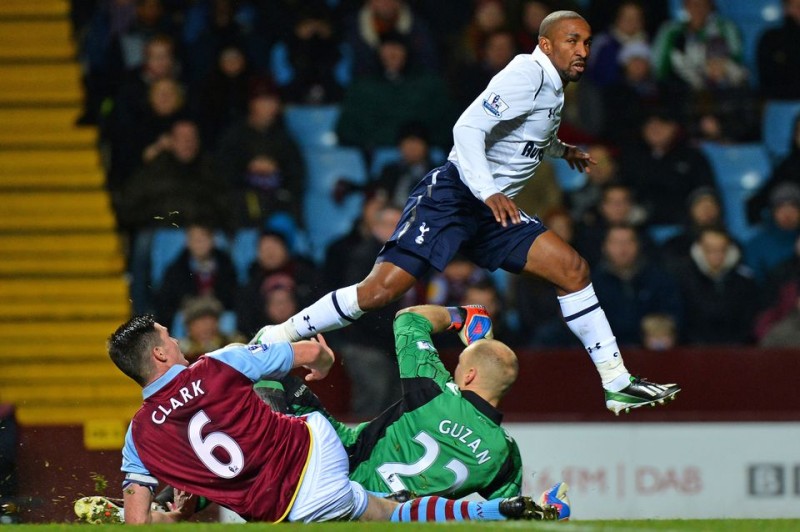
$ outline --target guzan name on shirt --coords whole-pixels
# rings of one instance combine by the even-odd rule
[[[448,419],[444,419],[440,423],[438,428],[440,433],[451,436],[464,444],[471,449],[477,460],[479,465],[484,463],[490,460],[489,450],[485,449],[480,452],[478,450],[482,442],[482,438],[472,438],[471,442],[468,438],[473,434],[473,430],[463,425]]]
[[[176,396],[171,397],[169,401],[169,408],[162,405],[158,405],[157,410],[152,413],[151,418],[155,424],[163,424],[171,413],[178,408],[185,406],[191,400],[205,393],[201,388],[201,379],[191,382],[191,390],[187,387],[183,387],[179,389],[179,393],[180,399]]]

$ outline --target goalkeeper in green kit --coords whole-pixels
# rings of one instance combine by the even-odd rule
[[[350,477],[371,491],[397,497],[437,494],[457,499],[476,492],[486,499],[519,495],[522,481],[522,462],[517,444],[501,426],[502,414],[496,407],[517,378],[518,366],[516,355],[507,345],[491,338],[491,321],[483,306],[452,307],[423,305],[400,310],[394,321],[395,346],[403,394],[403,398],[373,420],[351,429],[330,416],[313,393],[299,378],[290,376],[282,382],[290,411],[296,415],[319,410],[331,421],[348,453],[350,464]],[[430,335],[454,329],[467,346],[459,356],[459,362],[452,377],[440,360]],[[559,483],[543,494],[540,503],[559,507],[559,519],[567,519],[570,512],[565,483]]]
[[[348,454],[350,477],[369,491],[401,502],[424,495],[444,495],[454,500],[476,492],[487,499],[515,497],[521,494],[522,464],[518,446],[500,425],[503,416],[496,406],[518,377],[517,357],[508,346],[491,338],[491,321],[484,308],[479,306],[447,307],[424,305],[400,310],[394,321],[395,345],[403,394],[402,399],[374,419],[351,429],[333,418],[301,379],[290,374],[280,381],[284,391],[275,390],[273,382],[265,381],[255,384],[256,391],[273,410],[300,416],[315,411],[323,413],[334,427]],[[560,482],[543,493],[535,510],[544,513],[538,518],[568,520],[571,512],[566,483]],[[453,376],[444,368],[430,335],[446,330],[455,330],[467,346],[461,353]],[[76,513],[85,520],[84,503],[98,499],[110,505],[109,499],[95,496],[76,501]],[[163,505],[172,499],[172,488],[167,488],[155,499]],[[449,503],[442,508],[444,518],[454,519],[454,504]],[[114,520],[122,520],[118,511]],[[409,512],[419,510],[411,505]]]

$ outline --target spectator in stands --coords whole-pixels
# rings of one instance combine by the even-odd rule
[[[605,128],[606,121],[611,119],[603,105],[603,92],[589,82],[585,84],[569,84],[565,90],[565,99],[576,102],[576,105],[565,106],[562,112],[562,122],[559,131],[563,131],[564,142],[570,142],[574,144],[583,146],[603,141],[601,137]]]
[[[756,141],[760,117],[760,105],[747,81],[748,73],[742,63],[743,47],[739,30],[732,21],[723,18],[714,11],[713,0],[683,0],[688,16],[688,21],[666,23],[660,32],[655,44],[654,59],[658,78],[669,86],[673,92],[671,106],[677,106],[683,103],[687,112],[693,136],[707,140],[728,141]]]
[[[487,271],[478,267],[462,255],[456,255],[443,271],[433,273],[426,287],[426,303],[445,306],[456,306],[461,305],[468,287],[489,278]]]
[[[389,204],[402,209],[406,202],[410,192],[417,183],[428,173],[429,169],[435,166],[430,154],[429,135],[427,129],[422,124],[410,123],[400,127],[397,144],[400,152],[400,159],[385,166],[381,171],[376,181],[369,185],[374,193],[383,195]]]
[[[683,312],[679,289],[674,279],[655,262],[651,260],[642,253],[637,232],[632,226],[618,225],[609,228],[603,242],[603,253],[604,259],[592,272],[592,280],[599,297],[603,298],[606,314],[620,345],[641,345],[641,336],[640,323],[645,316],[655,313],[662,313],[671,316],[680,326]]]
[[[179,64],[175,56],[174,41],[167,36],[159,35],[147,42],[144,51],[144,62],[139,68],[128,72],[123,83],[113,101],[113,108],[108,117],[104,118],[101,127],[101,141],[110,145],[111,160],[108,179],[111,190],[116,190],[123,186],[132,173],[141,165],[141,151],[128,149],[131,132],[137,129],[151,107],[150,100],[151,87],[157,81],[167,79],[178,80]]]
[[[286,129],[282,117],[282,102],[275,88],[269,81],[261,79],[256,81],[251,89],[247,117],[232,125],[220,137],[215,161],[218,174],[228,183],[232,190],[234,210],[238,213],[237,225],[261,227],[269,216],[278,210],[291,214],[300,225],[302,221],[302,200],[305,181],[305,168],[299,148]]]
[[[654,61],[658,78],[666,82],[698,91],[713,85],[724,83],[732,85],[740,85],[746,82],[747,73],[742,64],[742,42],[738,29],[733,22],[722,17],[715,11],[712,0],[684,0],[683,4],[689,18],[685,21],[672,20],[663,24],[655,40],[654,49]]]
[[[573,220],[591,224],[596,216],[597,210],[602,198],[604,188],[618,180],[619,166],[612,148],[603,144],[592,144],[585,149],[596,163],[586,175],[586,183],[578,189],[567,193],[567,203]]]
[[[187,119],[183,88],[174,78],[165,78],[154,81],[149,87],[148,96],[148,105],[143,114],[127,126],[125,131],[115,131],[115,140],[112,147],[113,167],[114,172],[112,193],[118,193],[118,189],[132,174],[151,161],[158,155],[169,148],[170,131],[176,122]]]
[[[638,138],[636,133],[649,112],[664,104],[662,90],[653,73],[651,65],[651,48],[642,42],[634,41],[623,46],[617,57],[620,62],[621,75],[619,79],[603,89],[602,94],[607,117],[603,136],[619,146],[625,146],[634,142]]]
[[[522,53],[529,53],[533,51],[538,44],[538,40],[539,28],[545,17],[553,11],[553,7],[549,0],[523,0],[520,4],[520,12],[518,16],[520,26],[515,35],[516,43],[516,48]]]
[[[784,183],[793,183],[800,186],[800,114],[794,122],[793,134],[790,139],[790,152],[774,169],[768,181],[762,185],[758,192],[747,201],[747,211],[748,221],[753,224],[762,223],[768,216],[769,198],[774,189]]]
[[[194,85],[190,98],[190,105],[200,124],[204,144],[210,150],[216,150],[218,138],[227,129],[247,116],[249,91],[252,75],[248,60],[242,49],[235,45],[228,45],[219,52],[214,69]]]
[[[703,186],[693,191],[686,200],[686,220],[679,233],[668,239],[660,246],[661,254],[665,259],[667,267],[688,258],[692,247],[703,230],[707,228],[720,227],[724,226],[721,201],[716,191],[709,187]]]
[[[468,286],[462,300],[462,305],[481,305],[486,308],[492,320],[493,337],[513,347],[521,346],[520,332],[510,323],[503,298],[494,282],[490,278]],[[458,344],[454,344],[457,349]]]
[[[677,331],[677,326],[673,317],[668,314],[650,314],[644,317],[641,322],[642,346],[645,350],[661,352],[671,350],[678,344]]]
[[[302,302],[308,301],[315,297],[318,280],[317,271],[313,264],[305,258],[292,254],[284,235],[276,231],[263,231],[259,239],[256,260],[249,268],[247,283],[241,291],[237,300],[236,310],[240,330],[251,338],[267,321],[268,317],[265,313],[267,296],[268,292],[278,286],[291,290],[294,296]]]
[[[264,324],[278,324],[290,318],[299,310],[296,296],[294,291],[291,287],[278,283],[267,283],[265,290],[264,312],[266,317]]]
[[[339,350],[352,385],[351,390],[351,413],[360,418],[374,417],[393,403],[400,394],[392,330],[393,319],[397,311],[409,304],[416,303],[410,293],[405,299],[395,302],[371,315],[364,316],[365,321],[360,320],[354,327],[326,333],[326,338],[341,345]],[[381,198],[373,197],[363,212],[363,226],[355,230],[360,233],[359,237],[340,240],[329,246],[323,271],[327,274],[326,286],[339,286],[334,283],[340,280],[351,284],[364,278],[372,268],[375,256],[392,233],[401,216],[401,209],[386,204]],[[332,276],[333,270],[340,270]],[[347,261],[341,262],[346,255]]]
[[[490,35],[500,30],[508,29],[509,25],[503,1],[497,0],[476,0],[474,4],[472,19],[463,32],[460,45],[457,49],[457,55],[454,59],[461,63],[476,63],[481,60],[486,41]]]
[[[81,64],[84,97],[83,110],[77,121],[79,125],[97,124],[100,116],[103,101],[115,94],[118,88],[120,65],[110,65],[110,47],[112,42],[134,22],[136,15],[136,4],[130,0],[113,0],[94,4],[81,3],[85,9],[78,10],[85,13],[91,10],[90,19],[82,32],[75,34],[78,45],[78,59]],[[73,8],[73,16],[77,12]]]
[[[382,69],[380,74],[359,78],[347,89],[336,128],[340,144],[357,146],[369,152],[373,147],[390,145],[395,142],[401,125],[410,122],[420,122],[430,130],[432,143],[442,146],[451,145],[451,132],[449,126],[453,119],[453,108],[443,79],[436,74],[422,71],[409,64],[408,47],[405,37],[398,33],[384,33],[381,38],[379,53]]]
[[[380,193],[372,193],[372,188],[364,191],[364,200],[361,206],[360,216],[354,221],[349,232],[329,244],[326,250],[326,255],[324,263],[332,267],[323,267],[321,272],[323,276],[325,289],[341,286],[349,280],[358,276],[358,272],[364,271],[365,264],[358,264],[352,258],[358,255],[355,250],[367,245],[365,243],[373,240],[374,228],[378,220],[380,211],[387,206],[387,195]],[[351,259],[344,263],[341,262],[341,257],[347,257]]]
[[[491,79],[511,61],[518,51],[515,45],[513,33],[508,30],[496,30],[486,36],[483,42],[483,47],[478,58],[461,64],[457,69],[451,84],[458,108],[466,108],[474,99],[476,94],[481,93]]]
[[[286,54],[284,68],[287,74],[291,72],[291,78],[282,84],[281,91],[285,101],[290,103],[316,105],[340,102],[343,97],[345,80],[349,81],[351,75],[352,65],[343,61],[342,42],[333,14],[325,2],[319,1],[308,2],[300,8],[293,27],[293,33],[285,40]],[[341,74],[336,70],[346,68],[346,74]]]
[[[189,83],[195,83],[208,75],[213,68],[221,51],[232,46],[252,54],[255,46],[251,38],[252,22],[255,14],[248,1],[228,0],[211,0],[190,3],[185,10],[185,21],[183,25],[183,43],[186,49],[192,51],[185,54],[184,63],[186,71],[185,75]]]
[[[575,242],[575,247],[591,266],[598,264],[602,257],[603,238],[610,227],[618,225],[629,225],[638,229],[642,227],[645,220],[645,214],[642,208],[636,203],[632,190],[626,185],[616,182],[611,182],[603,187],[600,202],[592,211],[585,212],[583,218],[577,222]],[[647,253],[652,253],[654,249],[653,243],[644,235],[640,235],[637,241]]]
[[[156,291],[154,299],[157,319],[160,323],[171,324],[176,313],[189,298],[199,296],[212,296],[219,300],[225,310],[233,310],[237,286],[237,280],[234,266],[229,254],[214,245],[214,228],[196,223],[187,227],[185,249],[167,269],[161,285]]]
[[[234,331],[231,335],[220,331],[220,318],[225,310],[221,302],[215,297],[206,295],[187,299],[181,308],[185,329],[185,336],[179,340],[181,350],[190,363],[194,361],[200,356],[225,346],[231,343],[244,343],[248,340],[242,335]]]
[[[759,347],[776,348],[796,348],[800,347],[800,297],[795,299],[793,310],[774,325],[759,342]]]
[[[136,151],[138,159],[136,168],[153,160],[162,152],[169,149],[169,134],[173,126],[177,121],[186,118],[184,89],[175,79],[167,78],[154,82],[150,87],[148,113],[139,121],[130,141]]]
[[[565,323],[556,296],[555,286],[545,280],[532,277],[510,276],[507,296],[509,307],[514,309],[519,321],[520,334],[519,339],[521,345],[537,347],[570,347],[579,345]],[[544,224],[570,245],[575,245],[575,235],[574,220],[565,208],[556,207],[544,212],[541,219]]]
[[[679,283],[685,310],[683,337],[686,343],[698,345],[743,345],[752,343],[753,321],[757,308],[754,303],[758,298],[758,290],[750,269],[742,264],[740,250],[724,229],[707,227],[700,231],[688,257],[677,269],[675,277]]]
[[[779,264],[770,271],[764,284],[761,300],[761,310],[756,318],[754,333],[757,339],[762,340],[769,331],[779,322],[788,316],[795,308],[796,302],[800,296],[800,237],[795,242],[793,255]]]
[[[378,75],[384,70],[378,59],[378,51],[382,42],[387,34],[401,34],[408,43],[409,60],[424,70],[435,71],[439,65],[435,42],[425,21],[418,17],[405,0],[366,0],[360,9],[346,19],[344,35],[353,52],[354,73],[356,78],[371,75]]]
[[[621,165],[621,180],[630,186],[638,199],[648,212],[647,221],[652,224],[680,224],[683,220],[681,207],[691,192],[701,186],[715,187],[712,168],[702,152],[687,143],[681,132],[680,126],[674,116],[666,112],[658,111],[650,114],[641,129],[641,140],[637,145],[627,148],[622,152]]]
[[[756,279],[760,282],[764,281],[772,269],[792,255],[795,242],[800,232],[800,186],[794,183],[784,183],[774,188],[770,195],[771,218],[758,230],[754,234],[748,242],[745,248],[745,261],[755,272]]]
[[[150,162],[142,167],[126,184],[118,198],[118,220],[123,229],[134,231],[171,225],[184,226],[189,223],[202,220],[216,227],[229,227],[230,206],[228,202],[227,184],[214,173],[211,161],[201,150],[199,135],[196,124],[190,121],[181,120],[175,123],[165,143],[165,149]]]
[[[136,0],[135,16],[130,25],[116,34],[116,38],[110,42],[110,63],[122,73],[137,69],[144,64],[147,44],[158,35],[167,36],[173,39],[177,34],[177,29],[165,9],[163,0]]]
[[[613,25],[614,20],[622,4],[628,3],[629,0],[591,0],[588,4],[587,10],[589,15],[585,17],[592,22],[592,26],[598,32],[610,29]],[[641,6],[644,10],[646,31],[649,37],[648,40],[652,39],[662,24],[670,18],[670,6],[671,0],[645,0],[641,2]]]
[[[783,8],[784,12],[783,23],[780,27],[768,29],[761,36],[758,45],[757,60],[759,75],[759,85],[762,96],[769,99],[800,99],[800,57],[797,53],[797,44],[800,40],[800,0],[783,0]]]
[[[587,64],[587,77],[598,87],[602,88],[617,84],[622,80],[622,62],[619,55],[625,46],[635,43],[646,46],[648,45],[648,37],[645,31],[644,9],[638,0],[628,0],[621,3],[617,9],[613,24],[608,30],[597,34],[593,40],[592,51]]]
[[[119,90],[114,96],[114,107],[124,106],[123,110],[129,113],[126,117],[131,116],[135,119],[136,111],[143,108],[146,102],[148,86],[157,80],[167,78],[179,78],[182,67],[174,39],[170,33],[156,33],[140,43],[141,50],[135,52],[137,59],[129,65],[120,73]]]
[[[564,203],[564,194],[562,186],[558,181],[553,162],[544,157],[536,171],[536,179],[530,180],[514,199],[517,206],[524,212],[536,215],[563,207]]]

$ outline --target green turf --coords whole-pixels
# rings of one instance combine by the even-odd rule
[[[775,520],[765,519],[763,520],[657,520],[601,521],[575,521],[568,523],[511,522],[507,523],[490,522],[461,524],[453,523],[430,524],[346,523],[333,523],[306,525],[296,524],[282,524],[277,530],[299,530],[344,532],[352,530],[358,532],[378,532],[391,527],[398,530],[413,532],[429,530],[443,530],[447,532],[468,531],[533,529],[537,530],[571,532],[645,532],[650,531],[757,532],[794,532],[800,530],[800,519]],[[38,532],[74,530],[76,526],[87,527],[97,531],[120,530],[120,525],[41,524],[43,525],[17,525],[9,527],[9,531],[23,532],[28,530]],[[233,524],[183,523],[172,525],[148,526],[147,530],[214,532],[231,532]],[[273,524],[246,524],[246,531],[251,532],[259,529],[266,530],[276,530]]]

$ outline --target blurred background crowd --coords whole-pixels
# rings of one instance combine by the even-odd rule
[[[516,202],[569,242],[591,263],[593,284],[620,344],[661,351],[682,345],[800,345],[800,83],[800,0],[285,0],[72,0],[72,22],[80,47],[85,99],[79,123],[99,126],[99,146],[120,231],[126,236],[132,300],[135,312],[152,312],[182,338],[187,354],[200,354],[230,341],[250,338],[262,325],[281,322],[325,292],[362,280],[395,225],[411,188],[427,172],[444,161],[452,145],[451,128],[459,114],[515,55],[534,50],[540,21],[553,10],[572,9],[586,17],[595,32],[591,58],[582,81],[568,86],[559,138],[585,148],[598,162],[589,175],[574,173],[561,161],[546,161]],[[496,336],[515,347],[578,347],[561,318],[553,288],[542,282],[482,270],[458,258],[442,272],[431,271],[405,299],[334,334],[344,354],[357,353],[359,364],[344,364],[357,383],[375,387],[353,411],[367,415],[395,395],[390,380],[375,382],[380,367],[393,365],[391,319],[396,309],[414,303],[485,304],[494,318]]]

